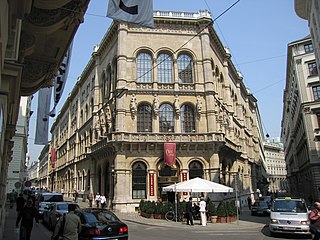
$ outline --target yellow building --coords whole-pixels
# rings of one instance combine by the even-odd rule
[[[161,187],[196,177],[200,177],[234,187],[237,178],[240,196],[244,199],[256,190],[255,174],[255,165],[260,159],[260,144],[257,119],[259,119],[256,100],[245,86],[241,74],[234,68],[229,50],[224,48],[215,31],[210,13],[206,11],[200,11],[195,13],[158,11],[154,13],[155,29],[150,29],[127,24],[113,22],[101,42],[94,50],[91,58],[51,128],[53,154],[57,157],[50,157],[55,166],[50,171],[53,190],[63,192],[69,196],[77,189],[79,196],[85,198],[89,191],[107,195],[108,206],[120,211],[134,212],[142,199],[156,200],[159,198],[173,200],[174,194],[162,192]],[[176,156],[166,161],[164,152],[174,153],[176,147]],[[171,143],[167,149],[164,143]]]

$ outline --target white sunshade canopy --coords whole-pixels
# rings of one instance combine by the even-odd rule
[[[233,188],[217,183],[200,178],[197,177],[190,180],[171,185],[164,187],[163,186],[163,191],[170,192],[209,192],[224,193],[233,192]]]

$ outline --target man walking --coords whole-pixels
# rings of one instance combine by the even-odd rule
[[[16,210],[18,213],[19,214],[22,210],[24,206],[26,201],[25,200],[22,193],[20,193],[19,196],[16,201]]]
[[[16,223],[16,225],[17,229],[21,220],[20,229],[20,240],[30,240],[31,233],[33,226],[33,225],[34,218],[37,224],[39,223],[38,218],[38,214],[37,209],[33,206],[33,202],[32,199],[28,199],[26,205],[19,213]]]
[[[186,204],[186,213],[187,221],[187,225],[194,225],[193,222],[193,214],[192,201],[192,197],[189,197],[189,201]]]
[[[81,230],[81,222],[79,216],[78,216],[73,212],[77,209],[75,204],[69,204],[68,207],[68,214],[67,214],[59,219],[57,223],[53,234],[53,238],[51,239],[58,239],[60,232],[60,228],[63,228],[63,232],[62,230],[61,233],[63,240],[78,240],[78,236]]]

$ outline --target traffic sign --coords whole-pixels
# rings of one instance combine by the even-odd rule
[[[14,184],[15,188],[20,188],[22,184],[19,182],[17,182]]]
[[[26,181],[25,183],[25,187],[31,187],[32,184],[31,181]]]

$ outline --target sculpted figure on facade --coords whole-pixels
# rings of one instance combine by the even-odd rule
[[[130,108],[132,119],[135,119],[136,114],[137,110],[137,107],[136,98],[135,94],[132,94],[130,102]]]
[[[175,96],[174,105],[175,111],[178,116],[180,113],[180,108],[179,99],[178,95]]]
[[[153,103],[153,109],[155,116],[158,116],[159,112],[159,104],[160,106],[159,100],[157,95],[155,93]]]
[[[199,119],[201,117],[202,105],[201,97],[199,96],[197,96],[197,97],[196,109],[197,113]]]

